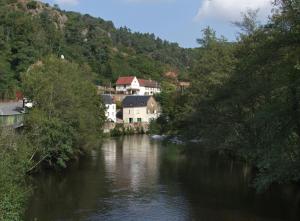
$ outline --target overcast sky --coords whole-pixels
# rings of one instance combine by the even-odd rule
[[[259,17],[262,22],[266,21],[271,11],[271,4],[272,0],[41,0],[53,4],[58,4],[62,9],[75,11],[92,15],[96,17],[100,17],[104,19],[113,21],[117,27],[126,26],[134,31],[154,33],[161,38],[174,42],[178,42],[182,47],[197,47],[196,39],[201,37],[201,30],[208,25],[215,29],[218,35],[222,35],[231,41],[236,40],[236,34],[238,30],[231,24],[231,22],[240,20],[241,13],[249,9],[260,9]]]

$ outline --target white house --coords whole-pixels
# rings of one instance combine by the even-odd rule
[[[152,80],[138,79],[138,78],[134,76],[130,76],[128,77],[119,77],[119,78],[116,83],[116,92],[120,94],[137,95],[153,95],[161,92],[160,86],[157,82]]]
[[[117,121],[116,116],[116,105],[111,95],[106,95],[105,94],[101,95],[102,97],[102,99],[106,107],[106,110],[105,115],[108,121],[115,122]]]
[[[130,77],[119,77],[119,78],[116,83],[116,91],[117,93],[126,94],[137,94],[140,90],[140,86],[139,82],[137,78],[133,76],[128,76]]]
[[[153,120],[157,119],[159,117],[160,111],[159,106],[155,99],[151,96],[127,96],[123,101],[122,106],[123,104],[123,119],[124,123],[149,123]]]
[[[152,80],[138,79],[140,86],[139,96],[140,95],[155,95],[153,94],[161,93],[161,89],[159,84],[158,83],[158,82]]]

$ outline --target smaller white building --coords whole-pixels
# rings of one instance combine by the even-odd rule
[[[158,82],[152,80],[138,79],[140,87],[139,95],[154,95],[160,93],[161,93],[161,89]]]
[[[116,116],[117,111],[116,109],[116,105],[114,101],[113,100],[112,96],[110,95],[103,94],[102,96],[101,94],[102,98],[102,99],[106,107],[106,110],[105,115],[108,121],[112,122],[116,122],[117,121]]]

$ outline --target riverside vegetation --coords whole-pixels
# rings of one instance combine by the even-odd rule
[[[88,151],[100,142],[103,124],[105,119],[104,112],[105,107],[102,103],[97,94],[96,89],[92,82],[93,77],[90,73],[88,68],[80,66],[76,64],[50,56],[38,62],[29,68],[27,72],[22,75],[22,87],[28,98],[34,101],[34,108],[30,110],[26,117],[25,127],[21,132],[15,133],[5,130],[1,131],[0,148],[0,196],[1,200],[0,207],[0,220],[6,221],[15,220],[22,220],[22,216],[25,202],[30,190],[26,182],[27,175],[45,168],[51,168],[56,169],[65,168],[70,160],[76,159],[80,155]]]
[[[243,30],[237,42],[229,42],[223,37],[219,38],[211,28],[203,29],[203,37],[198,40],[200,47],[195,49],[182,49],[176,44],[163,41],[151,34],[132,33],[128,28],[115,28],[111,22],[72,12],[66,12],[42,3],[28,0],[1,0],[0,5],[0,91],[1,100],[12,98],[16,91],[21,89],[29,99],[35,102],[35,106],[26,117],[26,126],[21,132],[1,131],[0,150],[0,220],[22,220],[22,212],[26,198],[30,191],[26,182],[27,175],[43,168],[65,168],[70,160],[74,159],[98,143],[104,119],[104,107],[96,93],[95,83],[104,85],[116,79],[120,73],[126,72],[139,77],[148,77],[162,82],[164,92],[157,97],[162,106],[163,112],[156,124],[150,127],[160,133],[180,135],[184,138],[202,140],[202,145],[213,150],[230,153],[250,163],[257,168],[258,174],[254,182],[257,190],[264,190],[273,184],[292,183],[299,183],[300,177],[300,87],[300,8],[298,0],[277,0],[275,10],[269,22],[265,25],[259,25],[255,19],[255,12],[250,12],[244,16],[244,21],[235,23]],[[174,82],[165,78],[162,73],[175,69],[179,74],[179,79],[190,80],[192,84],[191,88],[180,92],[175,90]],[[66,56],[66,60],[56,59],[62,54]]]
[[[181,93],[176,92],[164,93],[158,98],[163,107],[163,114],[158,120],[158,124],[153,126],[159,133],[180,135],[185,138],[201,140],[202,145],[216,151],[230,153],[248,162],[257,168],[258,172],[253,185],[260,191],[264,190],[274,184],[299,183],[300,179],[300,2],[296,0],[275,1],[274,13],[266,25],[259,25],[256,19],[256,11],[251,11],[245,14],[243,21],[236,23],[242,30],[237,43],[231,43],[222,38],[218,38],[211,28],[203,29],[203,37],[198,40],[200,48],[196,50],[198,55],[191,76],[193,83],[191,88]]]

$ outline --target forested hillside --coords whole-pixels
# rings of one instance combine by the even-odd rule
[[[162,80],[165,72],[172,71],[178,73],[180,78],[188,78],[189,67],[192,65],[192,50],[180,48],[177,43],[171,43],[158,38],[153,34],[132,33],[130,29],[125,27],[117,29],[112,22],[73,12],[68,12],[60,10],[57,6],[52,7],[47,4],[30,0],[1,0],[0,5],[0,99],[5,99],[13,97],[16,90],[19,86],[20,74],[26,72],[29,66],[46,56],[52,54],[58,57],[64,55],[67,60],[90,67],[95,76],[95,83],[100,84],[107,84],[121,75],[135,75],[141,77]]]

